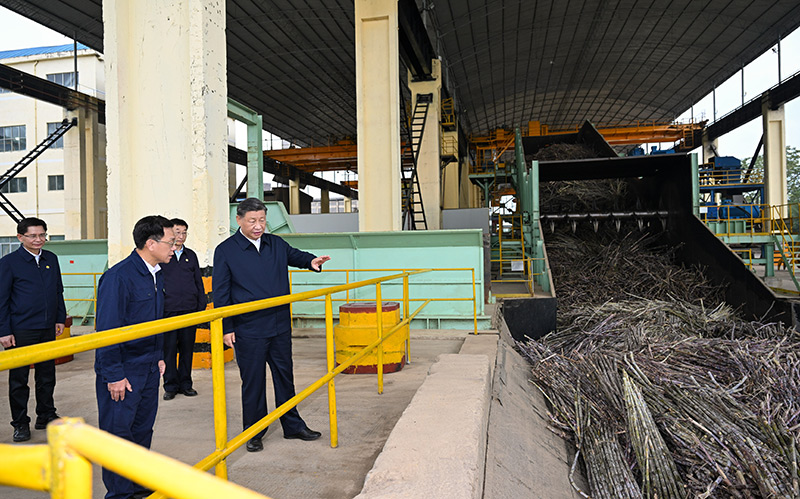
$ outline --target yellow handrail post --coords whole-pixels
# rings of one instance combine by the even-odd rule
[[[471,270],[472,276],[473,304],[473,310],[474,330],[474,334],[478,335],[477,324],[477,300],[476,293],[475,274],[475,270],[473,267]]]
[[[325,299],[326,329],[327,370],[330,374],[335,368],[335,351],[333,323],[332,300],[332,294],[327,294]],[[336,396],[333,376],[328,383],[328,394],[329,416],[331,443],[332,448],[338,447],[338,426],[336,410]]]
[[[403,295],[404,311],[403,320],[407,319],[410,315],[410,307],[409,284],[409,275],[405,274],[403,278]],[[410,322],[408,332],[406,335],[405,343],[406,353],[406,362],[411,365],[410,338]]]
[[[65,418],[47,426],[47,435],[50,448],[50,468],[51,472],[50,491],[52,499],[92,499],[92,466],[90,461],[72,450],[65,440],[64,436],[72,424],[81,424],[85,421],[81,418]]]
[[[96,324],[97,318],[97,273],[93,274],[93,298],[94,318]]]
[[[217,451],[225,449],[227,442],[227,424],[224,361],[223,326],[223,320],[219,318],[210,322],[210,339],[211,347],[212,379],[214,419],[215,443]],[[227,480],[227,463],[224,458],[215,466],[215,474],[220,478]]]
[[[382,302],[381,287],[381,282],[376,283],[376,302],[377,324],[377,335],[379,339],[383,338]],[[379,395],[383,393],[383,344],[382,342],[378,345],[377,356],[378,391]]]

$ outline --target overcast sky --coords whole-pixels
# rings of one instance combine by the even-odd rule
[[[12,12],[0,6],[0,51],[24,48],[72,43],[72,40]],[[744,68],[744,98],[745,102],[778,83],[778,60],[777,47],[774,47]],[[741,159],[752,156],[761,136],[761,120],[757,119],[747,124],[719,139],[719,154],[735,156]],[[742,101],[742,73],[738,73],[716,88],[716,118],[720,117],[741,105]],[[784,80],[800,70],[800,30],[797,30],[781,41],[781,78]],[[800,149],[800,99],[796,99],[785,106],[787,119],[786,136],[787,144]],[[693,109],[694,120],[699,121],[705,118],[713,122],[714,114],[712,107],[713,98],[710,94],[699,98]],[[688,110],[678,118],[686,120],[690,118],[692,110]]]

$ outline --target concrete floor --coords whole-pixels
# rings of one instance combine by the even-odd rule
[[[299,497],[336,499],[353,497],[361,490],[365,478],[395,424],[426,377],[430,366],[441,353],[458,353],[466,333],[462,331],[427,331],[419,333],[412,332],[412,362],[399,372],[385,375],[383,395],[377,393],[376,375],[340,375],[336,382],[339,446],[331,449],[328,416],[327,390],[319,390],[299,405],[299,411],[310,427],[323,433],[323,438],[312,442],[283,439],[279,423],[270,428],[264,440],[264,452],[248,453],[242,448],[228,458],[229,479],[262,494],[277,498]],[[192,465],[214,450],[211,381],[211,370],[194,370],[193,379],[200,396],[189,398],[179,395],[172,401],[160,400],[152,449]],[[90,425],[97,426],[97,413],[94,386],[93,351],[75,355],[75,360],[57,367],[56,405],[61,416],[82,417]],[[324,337],[313,331],[296,329],[294,341],[295,380],[298,391],[325,374]],[[228,430],[230,439],[241,430],[240,375],[234,361],[226,365]],[[45,493],[0,487],[0,498],[21,499],[50,497]],[[96,466],[92,498],[102,498],[105,490]],[[7,383],[4,375],[0,387],[0,399],[7,412]],[[0,443],[12,443],[12,429],[10,425],[0,432]],[[32,444],[45,443],[45,431],[32,429]],[[35,403],[31,399],[28,411],[33,412]],[[275,408],[270,392],[269,408]]]
[[[412,363],[399,372],[385,375],[383,395],[378,395],[376,375],[343,375],[336,378],[339,448],[331,448],[326,390],[318,391],[300,404],[299,411],[311,428],[323,432],[323,439],[311,442],[283,439],[279,423],[268,430],[261,453],[248,453],[242,448],[228,458],[229,480],[273,498],[352,498],[361,492],[368,473],[380,475],[376,461],[390,435],[414,450],[391,459],[392,476],[406,472],[409,481],[426,491],[413,496],[492,499],[525,497],[549,499],[579,497],[569,485],[569,470],[572,459],[571,447],[549,430],[546,404],[537,389],[529,382],[530,366],[513,350],[513,342],[502,320],[499,332],[488,332],[493,349],[482,348],[488,341],[465,341],[467,331],[412,331]],[[189,398],[180,395],[168,402],[161,400],[154,431],[153,450],[192,465],[214,450],[210,370],[194,370],[193,379],[200,396]],[[94,392],[93,351],[76,355],[75,360],[59,366],[55,399],[61,416],[83,417],[89,425],[97,426],[97,412]],[[441,376],[441,354],[483,355],[489,365],[483,402],[471,407],[451,400],[468,400],[467,379],[475,373],[468,365],[462,376],[456,371],[440,389],[443,396],[419,400],[418,388],[431,380],[432,364]],[[324,336],[317,330],[295,330],[294,344],[295,378],[298,391],[325,374]],[[241,430],[240,379],[235,361],[226,365],[227,406],[229,439]],[[0,499],[25,499],[50,497],[45,493],[0,487]],[[477,411],[473,420],[455,429],[444,413],[459,409]],[[472,475],[447,476],[451,464],[473,460],[478,467]],[[465,495],[461,489],[442,487],[436,473],[444,473],[440,480],[461,480],[472,492]],[[437,488],[414,481],[425,461]],[[445,425],[440,433],[421,432],[416,428],[426,420]],[[92,498],[102,498],[105,491],[96,465]],[[369,497],[406,497],[391,493],[379,481]],[[485,443],[473,457],[465,450],[465,437]],[[11,425],[0,431],[0,443],[12,443]],[[32,444],[45,443],[45,431],[33,430]],[[7,401],[7,383],[4,375],[0,381],[0,401]],[[586,491],[585,483],[578,472],[576,482]]]

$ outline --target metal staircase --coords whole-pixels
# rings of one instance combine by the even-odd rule
[[[402,224],[404,229],[411,230],[428,229],[417,170],[421,142],[424,134],[426,120],[430,106],[433,100],[433,94],[418,94],[411,117],[408,119],[405,103],[401,101],[401,111],[404,115],[401,121],[406,141],[406,145],[403,149],[401,161],[401,180],[403,211],[403,217]]]
[[[77,125],[78,119],[74,117],[71,121],[66,119],[49,135],[40,143],[15,164],[0,177],[0,189],[7,185],[10,181],[67,132],[72,127]],[[11,218],[17,223],[22,220],[23,216],[21,212],[9,201],[7,197],[0,192],[0,207]]]

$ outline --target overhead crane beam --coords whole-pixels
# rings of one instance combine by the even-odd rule
[[[357,147],[356,142],[327,146],[281,149],[264,151],[265,158],[269,158],[282,163],[286,163],[305,171],[357,170]]]
[[[296,179],[301,183],[339,194],[351,199],[358,199],[358,192],[347,187],[322,179],[288,164],[278,162],[271,158],[265,156],[263,168],[265,172],[272,174],[282,179]],[[242,165],[247,165],[247,152],[230,145],[228,147],[228,161]]]

